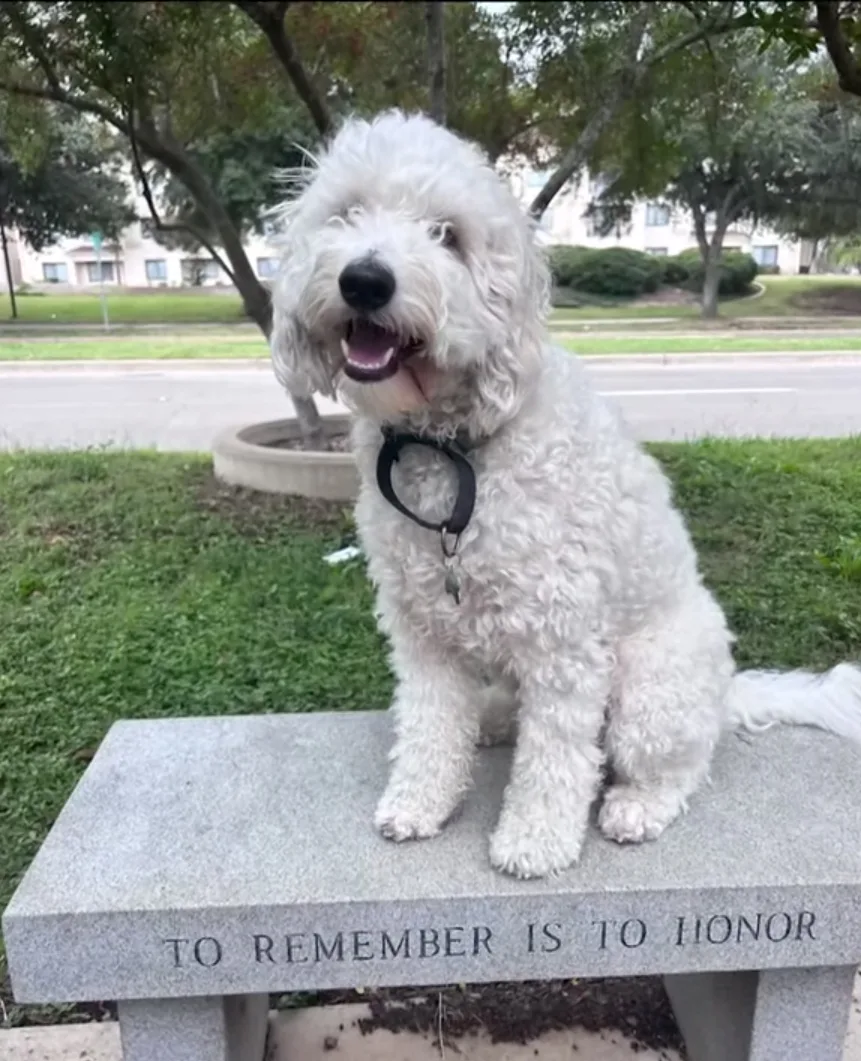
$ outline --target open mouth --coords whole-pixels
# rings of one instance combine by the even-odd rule
[[[417,338],[408,338],[405,342],[402,335],[368,320],[359,318],[349,322],[340,343],[345,360],[344,372],[351,379],[360,382],[379,382],[395,375],[403,362],[422,351],[425,343]]]

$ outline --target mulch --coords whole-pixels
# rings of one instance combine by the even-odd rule
[[[209,473],[196,484],[196,503],[199,510],[218,516],[240,534],[247,537],[260,538],[270,533],[287,529],[300,530],[312,530],[329,533],[345,533],[351,525],[350,506],[345,503],[262,492],[225,484]]]
[[[277,1009],[355,1003],[367,1005],[368,1014],[355,1022],[364,1036],[382,1028],[393,1033],[410,1032],[428,1035],[456,1052],[458,1041],[482,1031],[494,1043],[527,1044],[549,1032],[580,1028],[610,1038],[617,1034],[630,1045],[633,1055],[650,1048],[667,1061],[672,1050],[687,1057],[669,1002],[659,977],[594,980],[578,980],[474,985],[319,992],[313,994],[273,996],[272,1003]],[[0,995],[14,1026],[36,1026],[54,1023],[98,1022],[117,1019],[115,1003],[91,1003],[59,1007],[15,1007],[7,981],[0,991]]]
[[[823,284],[806,291],[797,293],[791,300],[794,309],[803,313],[814,313],[826,316],[855,316],[861,314],[861,286],[829,286]]]
[[[423,1034],[438,1040],[455,1052],[458,1040],[482,1031],[494,1043],[527,1044],[549,1032],[580,1028],[612,1038],[615,1032],[629,1043],[633,1055],[649,1048],[668,1061],[671,1050],[686,1058],[684,1045],[660,977],[534,982],[367,990],[360,992],[323,992],[302,1001],[314,1005],[365,1003],[370,1013],[356,1021],[361,1032],[367,1035],[379,1029]],[[281,996],[280,1005],[290,1005],[290,996]]]
[[[304,451],[308,450],[330,452],[349,452],[351,448],[351,439],[348,432],[327,434],[322,441],[322,445],[317,443],[312,447],[308,446],[302,438],[284,438],[270,444],[268,448]]]

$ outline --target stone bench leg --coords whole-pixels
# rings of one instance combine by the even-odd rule
[[[180,999],[124,1001],[118,1005],[123,1061],[263,1061],[268,1027],[268,995],[252,995]]]
[[[736,973],[708,973],[665,976],[664,981],[688,1050],[691,1061],[842,1061],[855,973],[854,966]]]

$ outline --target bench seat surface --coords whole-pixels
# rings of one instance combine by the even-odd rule
[[[21,1001],[178,996],[366,985],[851,964],[861,960],[861,753],[833,736],[803,729],[774,730],[756,737],[727,736],[713,766],[713,784],[698,791],[687,814],[654,843],[632,848],[613,845],[592,830],[580,864],[551,881],[518,881],[499,874],[487,862],[488,839],[500,807],[511,750],[480,751],[473,790],[456,819],[434,840],[395,846],[377,836],[372,825],[373,809],[385,782],[391,731],[387,714],[368,712],[119,722],[112,728],[24,878],[3,920],[14,987]]]

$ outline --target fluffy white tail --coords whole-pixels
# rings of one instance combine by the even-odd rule
[[[734,676],[729,695],[729,721],[731,726],[753,731],[766,729],[776,724],[807,725],[827,731],[861,744],[861,668],[848,664],[842,664],[823,674],[815,674],[804,671],[779,672],[761,671],[743,671]]]

